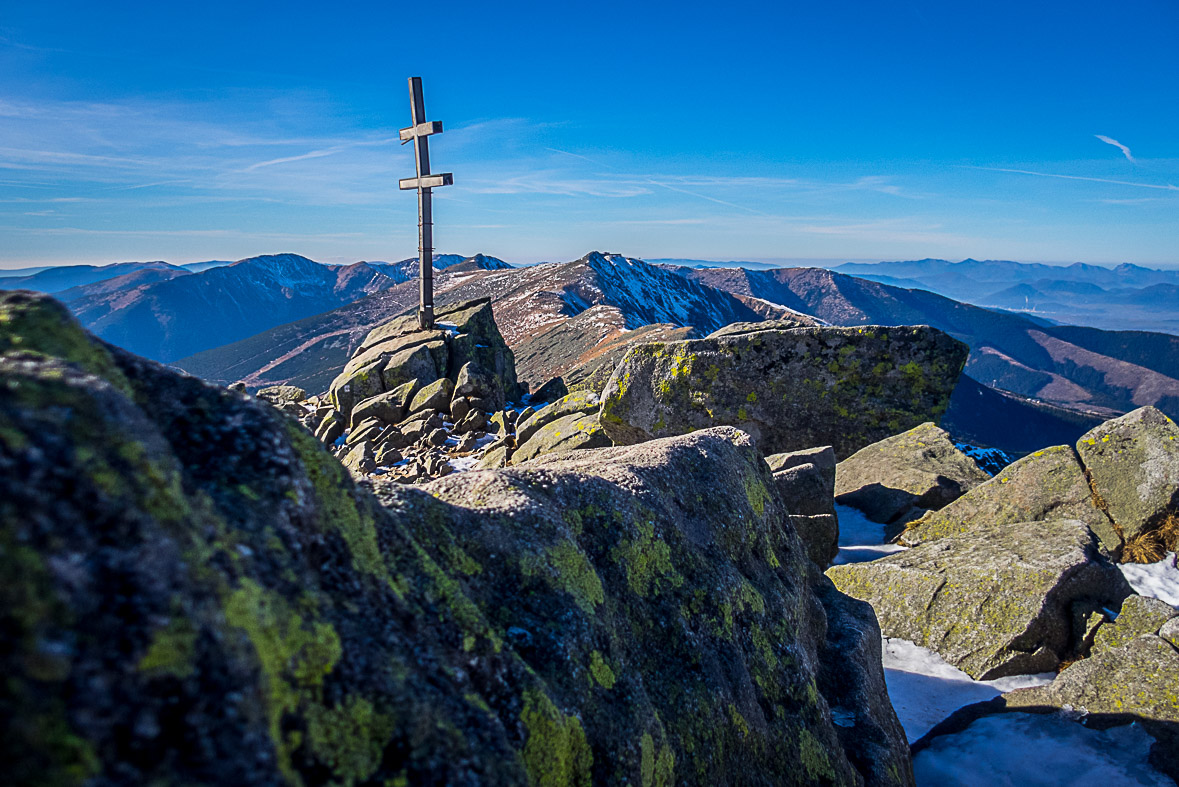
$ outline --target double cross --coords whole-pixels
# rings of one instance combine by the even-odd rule
[[[399,180],[399,187],[403,190],[417,190],[419,214],[419,250],[420,284],[419,326],[423,330],[431,330],[434,324],[433,294],[432,188],[453,185],[452,173],[434,174],[430,172],[428,136],[444,132],[441,121],[426,121],[421,77],[411,77],[408,82],[411,101],[412,125],[399,131],[402,145],[412,140],[414,144],[417,177]]]

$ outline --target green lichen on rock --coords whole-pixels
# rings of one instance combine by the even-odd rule
[[[33,353],[74,364],[83,371],[101,378],[123,393],[131,393],[130,385],[102,344],[88,334],[60,303],[45,295],[18,290],[14,291],[0,291],[0,355],[15,352]]]
[[[0,750],[11,783],[417,784],[491,785],[621,783],[661,785],[747,783],[771,774],[786,784],[884,782],[886,772],[907,769],[907,745],[884,692],[880,661],[845,659],[824,634],[851,625],[809,563],[774,494],[762,495],[769,473],[747,436],[728,427],[633,447],[583,451],[577,458],[541,457],[524,468],[451,475],[424,488],[383,489],[379,500],[350,479],[317,441],[270,406],[107,347],[130,394],[66,361],[10,352],[0,360],[0,571],[17,582],[0,583],[0,624],[9,646],[0,656]],[[862,716],[884,724],[871,748],[832,726],[823,674],[829,669],[877,686]],[[830,760],[830,772],[801,765],[807,731]],[[728,707],[737,708],[747,730],[735,728]]]
[[[593,763],[593,756],[580,721],[576,716],[565,716],[544,693],[529,691],[525,696],[521,720],[527,732],[523,753],[523,757],[531,782],[539,787],[587,787],[592,784],[591,770]]]
[[[980,525],[965,534],[950,536],[875,561],[831,567],[826,573],[841,591],[872,604],[885,636],[905,638],[936,651],[948,662],[979,680],[1052,670],[1063,659],[1071,657],[1081,642],[1072,628],[1071,606],[1075,601],[1091,610],[1118,605],[1131,591],[1118,569],[1098,551],[1094,535],[1078,520],[1051,520],[1032,523]]]
[[[613,551],[614,559],[623,567],[629,587],[636,594],[644,597],[652,593],[657,594],[666,589],[676,588],[683,584],[683,578],[671,563],[671,550],[661,537],[655,534],[653,523],[645,522],[638,524],[636,538],[622,540]]]
[[[614,672],[599,651],[596,650],[591,653],[590,660],[590,673],[595,681],[602,687],[608,690],[613,688],[616,680]]]
[[[1121,540],[1109,519],[1094,503],[1088,480],[1075,452],[1067,446],[1054,446],[1037,451],[1008,466],[989,480],[977,486],[944,507],[910,524],[901,537],[903,543],[913,545],[967,532],[979,527],[1042,521],[1052,519],[1076,519],[1085,523],[1110,553],[1120,549]]]
[[[253,646],[264,676],[267,693],[266,702],[270,734],[279,758],[278,767],[288,781],[302,783],[290,762],[291,754],[301,741],[300,734],[283,733],[282,717],[297,710],[302,702],[311,702],[318,698],[314,690],[320,687],[341,656],[341,641],[330,625],[318,622],[305,626],[302,618],[278,595],[267,591],[255,582],[247,579],[228,599],[225,612],[227,623],[245,633]]]
[[[148,650],[138,664],[139,670],[150,673],[170,675],[182,679],[189,677],[195,671],[194,658],[197,632],[186,619],[180,618],[170,622],[167,626],[155,634]]]
[[[601,418],[607,435],[619,445],[725,424],[733,425],[755,436],[766,455],[820,445],[832,445],[839,456],[847,456],[866,445],[926,421],[936,421],[944,412],[968,353],[966,346],[935,329],[921,326],[865,328],[801,327],[632,346],[602,393]]]
[[[1103,507],[1128,541],[1157,528],[1168,514],[1179,511],[1179,427],[1157,408],[1147,406],[1097,426],[1078,440],[1076,448],[1088,472],[1094,492],[1100,499]]]
[[[322,449],[321,445],[294,423],[286,426],[289,439],[302,460],[316,497],[317,508],[321,511],[321,523],[339,532],[351,549],[353,564],[356,569],[393,584],[379,551],[374,516],[362,505],[358,504],[353,495],[352,486],[343,467]]]

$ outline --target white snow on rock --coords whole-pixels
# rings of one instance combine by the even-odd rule
[[[449,461],[451,468],[456,472],[468,471],[476,467],[481,459],[481,456],[472,455],[452,458]]]
[[[884,534],[884,525],[869,520],[857,508],[835,504],[839,526],[838,554],[833,562],[837,565],[851,563],[871,561],[905,549],[898,545],[885,543]]]
[[[1141,595],[1154,597],[1179,608],[1179,566],[1177,568],[1176,553],[1172,552],[1160,561],[1152,564],[1136,564],[1128,563],[1118,564],[1121,571],[1135,592]]]
[[[883,659],[887,689],[894,708],[910,742],[916,741],[960,707],[989,700],[1007,691],[1050,683],[1055,677],[1054,673],[1008,677],[990,681],[975,681],[963,672],[945,662],[936,652],[902,639],[883,638]]]
[[[1060,787],[1075,785],[1174,785],[1173,781],[1150,767],[1146,760],[1154,739],[1136,724],[1098,731],[1058,715],[1044,714],[1008,713],[980,718],[961,733],[939,737],[914,757],[913,765],[917,784],[940,787],[947,785],[1010,785],[1022,787]]]

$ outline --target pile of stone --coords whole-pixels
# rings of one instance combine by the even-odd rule
[[[519,397],[513,355],[496,326],[489,298],[439,308],[435,330],[420,331],[415,314],[398,317],[372,330],[331,385],[326,400],[316,411],[314,433],[357,476],[380,473],[395,481],[414,482],[436,478],[473,463],[491,444],[512,434],[516,414],[505,406]]]

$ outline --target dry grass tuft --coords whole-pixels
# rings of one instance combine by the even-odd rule
[[[1162,521],[1157,530],[1163,544],[1167,551],[1175,552],[1179,552],[1179,513],[1171,510]]]
[[[1162,559],[1168,551],[1164,542],[1160,528],[1142,533],[1132,539],[1128,540],[1124,545],[1122,555],[1122,563],[1155,563]]]
[[[1057,666],[1056,671],[1058,674],[1066,669],[1070,666],[1082,660],[1082,657],[1078,657],[1074,658],[1066,658],[1061,660]]]

